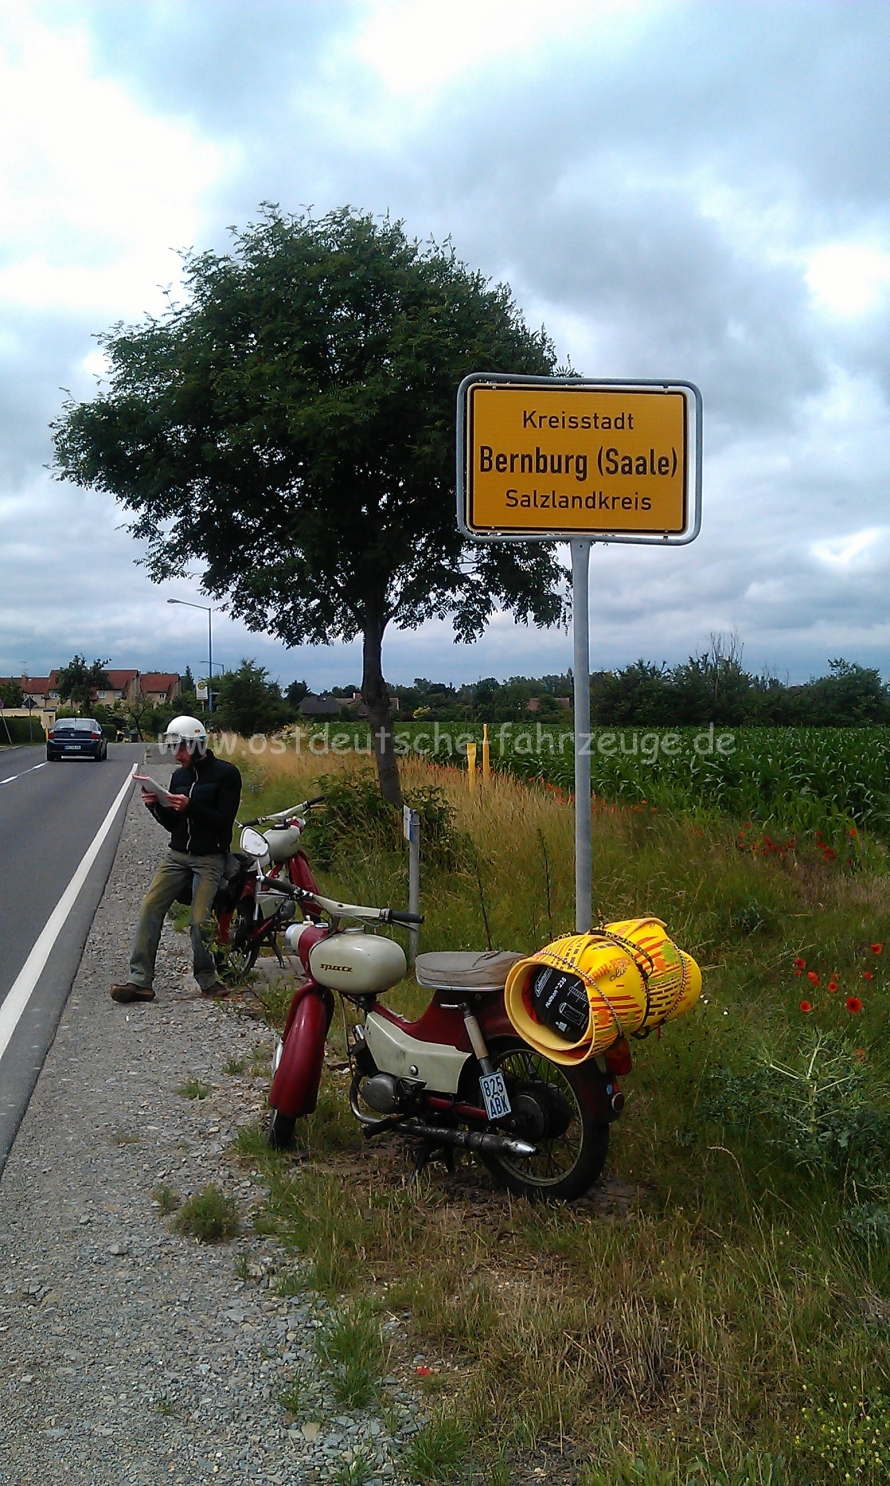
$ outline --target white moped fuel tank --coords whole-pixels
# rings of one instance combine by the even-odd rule
[[[407,965],[405,955],[400,945],[385,937],[365,933],[362,928],[348,928],[326,938],[313,946],[309,955],[309,968],[313,977],[321,984],[337,990],[359,994],[380,992],[390,988],[405,976]]]

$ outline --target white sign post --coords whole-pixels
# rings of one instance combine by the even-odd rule
[[[409,913],[420,914],[420,814],[407,806],[403,806],[403,833],[409,845]],[[412,924],[409,928],[409,961],[412,967],[416,959],[419,939],[419,926]]]
[[[581,378],[544,378],[481,372],[464,378],[457,393],[457,509],[459,530],[475,541],[565,541],[571,545],[572,577],[575,771],[575,873],[577,933],[591,928],[592,874],[590,779],[589,613],[588,604],[589,555],[593,542],[684,546],[695,539],[701,527],[702,396],[693,384],[680,381],[596,382]]]

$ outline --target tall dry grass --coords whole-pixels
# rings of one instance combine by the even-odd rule
[[[613,1130],[610,1162],[601,1191],[571,1208],[532,1207],[497,1194],[486,1175],[434,1170],[418,1187],[407,1186],[408,1154],[396,1146],[367,1146],[349,1121],[339,1051],[326,1075],[319,1110],[305,1131],[301,1166],[269,1161],[271,1223],[310,1264],[315,1284],[335,1294],[372,1292],[386,1307],[408,1311],[456,1417],[468,1422],[480,1462],[506,1449],[520,1481],[523,1459],[546,1442],[562,1453],[563,1479],[656,1486],[684,1481],[697,1460],[697,1482],[821,1486],[849,1479],[875,1486],[888,1475],[878,1456],[862,1457],[854,1427],[890,1388],[886,1327],[890,1309],[890,1266],[886,1242],[857,1238],[845,1221],[844,1195],[827,1177],[799,1168],[780,1146],[701,1117],[712,1068],[740,1069],[764,1043],[791,1056],[801,1021],[794,955],[861,977],[863,945],[890,938],[890,910],[879,890],[881,871],[846,874],[817,863],[788,864],[741,852],[731,828],[627,807],[593,812],[595,907],[607,919],[655,912],[705,967],[705,996],[691,1014],[635,1048],[635,1069],[624,1083],[629,1105]],[[571,805],[551,791],[500,776],[471,794],[464,773],[409,760],[401,766],[405,791],[437,789],[450,806],[461,851],[457,866],[423,865],[424,948],[535,947],[573,924],[573,818]],[[374,779],[369,759],[291,754],[255,759],[245,752],[245,815],[291,804],[335,778]],[[406,855],[363,834],[360,824],[332,859],[325,885],[353,901],[405,901]],[[876,992],[871,1010],[856,1022],[856,1036],[877,1066],[886,1058],[887,1012]],[[838,997],[823,997],[823,1024],[846,1036],[849,1020]],[[417,1010],[421,993],[408,987],[393,994]]]

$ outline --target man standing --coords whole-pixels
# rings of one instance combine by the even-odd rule
[[[174,900],[191,887],[190,929],[195,977],[203,996],[214,997],[227,994],[227,988],[217,980],[216,965],[202,934],[202,926],[209,917],[230,845],[241,792],[241,774],[233,764],[217,759],[207,747],[207,733],[201,721],[183,715],[171,721],[164,738],[164,749],[172,751],[179,766],[173,774],[165,804],[161,805],[158,796],[143,787],[141,799],[171,837],[167,860],[160,866],[143,901],[131,953],[128,983],[113,985],[110,994],[114,1001],[125,1003],[154,1000],[153,979],[158,946],[165,915]]]

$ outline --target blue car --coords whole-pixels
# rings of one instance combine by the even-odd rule
[[[47,735],[47,760],[58,761],[64,758],[88,757],[96,761],[107,759],[107,741],[99,723],[95,719],[75,718],[58,720]]]

